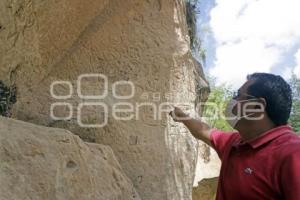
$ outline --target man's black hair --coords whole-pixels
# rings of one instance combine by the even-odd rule
[[[254,80],[253,84],[249,85],[248,89],[248,93],[256,97],[260,97],[266,99],[266,111],[269,117],[273,122],[274,124],[278,126],[282,125],[286,125],[290,116],[292,104],[292,93],[290,85],[280,76],[272,74],[266,73],[254,73],[247,76],[247,80]]]

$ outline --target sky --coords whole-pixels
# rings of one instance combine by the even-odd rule
[[[200,0],[199,7],[200,12],[197,16],[197,31],[203,42],[202,45],[206,52],[206,62],[204,68],[207,74],[217,79],[217,84],[226,83],[237,89],[246,81],[246,75],[256,72],[265,72],[277,74],[283,76],[287,81],[293,72],[300,78],[300,0],[204,0]]]

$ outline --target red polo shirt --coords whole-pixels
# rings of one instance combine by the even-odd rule
[[[216,150],[222,162],[217,193],[217,200],[273,200],[277,199],[294,200],[300,200],[300,138],[292,130],[290,126],[279,126],[248,142],[242,142],[238,132],[233,132],[227,133],[217,130],[213,130],[210,137],[213,148]]]

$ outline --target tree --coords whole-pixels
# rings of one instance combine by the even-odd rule
[[[291,114],[289,121],[289,122],[294,129],[299,135],[300,133],[300,79],[294,74],[293,74],[289,82],[290,85],[292,90],[293,98],[293,102]]]
[[[215,82],[215,78],[209,78],[209,81],[211,85],[211,92],[204,108],[203,116],[206,120],[211,126],[224,131],[233,131],[232,127],[228,124],[223,113],[226,107],[228,102],[231,100],[232,94],[233,93],[231,87],[225,84],[219,85],[221,86],[216,86]]]

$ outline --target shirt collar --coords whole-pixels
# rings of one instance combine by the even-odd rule
[[[288,132],[292,132],[293,130],[291,126],[287,125],[282,125],[269,130],[258,137],[248,141],[245,141],[245,143],[248,143],[253,149],[257,148],[282,135]]]

